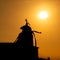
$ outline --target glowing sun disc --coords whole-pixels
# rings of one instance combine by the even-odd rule
[[[38,15],[40,19],[44,19],[48,18],[48,13],[45,11],[41,11]]]

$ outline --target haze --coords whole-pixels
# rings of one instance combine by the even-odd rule
[[[60,0],[19,0],[21,1],[17,0],[0,0],[0,42],[14,42],[16,39],[19,33],[21,32],[20,27],[24,25],[25,23],[25,19],[27,18],[29,23],[33,30],[40,31],[43,33],[41,35],[36,33],[34,34],[36,34],[37,44],[38,48],[39,46],[39,50],[38,54],[39,52],[39,57],[46,57],[44,58],[49,57],[51,57],[53,59],[60,59]],[[47,11],[49,15],[48,19],[44,20],[40,20],[42,19],[38,18],[37,14],[41,11],[43,11],[41,10]]]

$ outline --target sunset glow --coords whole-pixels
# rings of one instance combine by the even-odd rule
[[[38,15],[38,16],[40,19],[44,19],[48,18],[48,13],[45,11],[41,11]]]
[[[41,57],[45,58],[49,57],[53,60],[55,59],[56,60],[60,60],[60,0],[0,0],[0,43],[2,42],[6,43],[4,42],[10,42],[8,43],[12,42],[16,42],[15,41],[18,36],[20,32],[21,33],[22,30],[20,28],[25,25],[26,21],[25,23],[25,19],[27,19],[29,24],[28,24],[32,29],[32,31],[35,31],[42,32],[42,34],[39,34],[34,32],[35,34],[36,39],[37,43],[38,51],[38,56]],[[33,36],[33,40],[34,38],[33,42],[35,43],[35,39],[33,34],[32,34]]]

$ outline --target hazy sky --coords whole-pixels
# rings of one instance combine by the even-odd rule
[[[14,42],[16,39],[20,31],[21,31],[20,28],[22,26],[25,24],[25,19],[27,18],[29,23],[33,30],[40,31],[42,31],[42,34],[41,35],[36,33],[37,45],[39,48],[40,46],[39,51],[39,56],[44,57],[49,57],[47,56],[54,58],[59,58],[60,56],[60,0],[0,0],[0,42]],[[42,20],[38,17],[38,13],[41,11],[47,11],[48,13],[48,18],[44,20]]]

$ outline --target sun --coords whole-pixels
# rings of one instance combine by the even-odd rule
[[[41,11],[38,15],[38,16],[40,19],[44,19],[48,18],[48,12],[44,11]]]

